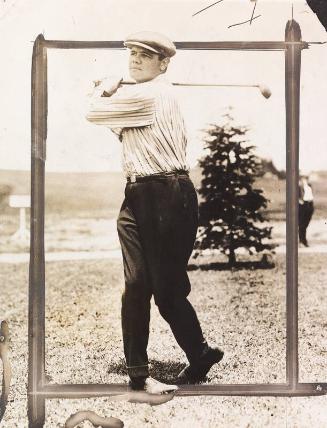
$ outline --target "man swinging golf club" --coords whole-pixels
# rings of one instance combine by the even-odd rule
[[[171,57],[177,52],[174,44],[162,34],[151,32],[139,32],[128,37],[123,44],[130,49],[129,69],[130,75],[135,81],[135,85],[121,85],[122,80],[97,82],[87,119],[96,124],[107,126],[119,136],[123,146],[123,165],[127,180],[125,195],[117,223],[124,263],[125,289],[122,299],[122,327],[125,357],[131,386],[133,390],[143,390],[149,393],[167,393],[176,389],[176,385],[167,385],[149,377],[147,347],[149,334],[150,302],[152,295],[162,317],[168,322],[176,340],[185,353],[189,362],[176,379],[177,384],[197,383],[204,379],[211,367],[222,359],[223,353],[220,349],[209,347],[205,340],[195,311],[187,297],[191,289],[186,267],[194,245],[198,221],[198,208],[196,192],[188,174],[189,168],[186,161],[186,136],[183,118],[174,94],[174,87],[163,77]]]

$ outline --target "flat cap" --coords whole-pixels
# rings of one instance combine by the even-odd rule
[[[155,32],[146,31],[142,31],[130,35],[126,38],[124,42],[124,46],[129,47],[134,46],[138,46],[142,47],[151,51],[165,56],[166,57],[170,57],[174,56],[176,52],[176,48],[173,42],[169,38],[162,34]]]

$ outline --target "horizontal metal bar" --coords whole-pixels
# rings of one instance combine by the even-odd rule
[[[81,398],[107,396],[113,396],[122,394],[130,392],[130,387],[126,384],[48,384],[41,386],[31,394],[44,396],[48,398]]]
[[[317,45],[326,44],[327,42],[327,41],[314,41],[312,42],[307,42],[309,46],[310,45],[317,44]]]
[[[177,49],[186,50],[269,50],[284,50],[289,45],[299,45],[303,50],[309,47],[308,43],[303,41],[297,42],[273,41],[182,41],[180,42],[174,42]],[[44,40],[44,46],[48,48],[63,49],[125,49],[123,41],[78,41],[56,40]]]
[[[284,50],[290,44],[295,44],[300,45],[303,49],[308,48],[308,44],[302,41],[300,42],[287,42],[283,41],[191,41],[175,42],[176,47],[179,49],[214,50]]]
[[[177,396],[215,395],[238,396],[300,396],[323,395],[327,394],[327,383],[304,383],[296,386],[294,389],[287,384],[227,384],[205,385],[182,385],[176,393]],[[48,398],[88,398],[104,396],[115,396],[129,393],[132,390],[125,384],[49,384],[29,394],[41,396]]]
[[[296,390],[299,394],[300,395],[326,395],[327,393],[327,383],[298,383],[296,386]]]
[[[296,388],[292,388],[290,385],[284,384],[259,384],[211,385],[198,385],[182,386],[178,392],[177,390],[177,395],[183,396],[206,395],[243,396],[302,396],[323,395],[327,395],[327,384],[321,384],[298,384]]]

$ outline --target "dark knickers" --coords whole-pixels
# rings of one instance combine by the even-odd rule
[[[299,238],[300,242],[307,245],[307,241],[306,234],[307,228],[311,220],[314,210],[314,206],[312,201],[305,201],[301,204],[299,204]]]
[[[125,198],[117,222],[124,263],[125,287],[122,299],[122,326],[125,355],[129,376],[148,376],[148,363],[147,348],[149,332],[150,310],[150,300],[152,295],[161,315],[168,322],[176,340],[185,353],[189,361],[195,360],[201,353],[205,343],[197,316],[187,297],[191,289],[186,267],[193,248],[198,222],[198,212],[197,197],[192,181],[186,176],[173,175],[175,176],[157,177],[143,182],[127,183],[125,191]]]

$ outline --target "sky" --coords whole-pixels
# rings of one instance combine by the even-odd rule
[[[0,169],[30,169],[31,64],[33,43],[38,34],[43,33],[46,39],[65,40],[123,40],[128,34],[143,30],[161,31],[175,41],[268,40],[284,40],[285,24],[292,15],[301,27],[303,41],[327,41],[327,33],[305,1],[272,1],[258,0],[255,12],[259,17],[250,24],[227,27],[250,19],[254,3],[249,0],[226,0],[192,17],[194,13],[210,5],[213,1],[165,1],[55,0],[8,0],[0,5],[0,48],[1,52],[0,111]],[[170,64],[167,76],[171,81],[228,84],[264,84],[272,90],[272,96],[266,100],[257,88],[176,88],[188,131],[188,158],[192,167],[203,153],[203,130],[211,123],[220,123],[222,115],[230,106],[236,123],[250,127],[248,138],[256,147],[259,155],[273,160],[278,168],[285,169],[285,149],[284,52],[204,51],[179,51]],[[49,50],[48,55],[48,88],[49,96],[47,154],[46,171],[117,171],[121,169],[121,144],[108,129],[85,121],[88,95],[94,79],[111,75],[128,77],[126,51],[99,50]],[[327,159],[325,121],[327,108],[327,45],[311,45],[310,49],[302,51],[300,148],[300,169],[308,171],[326,169]]]

